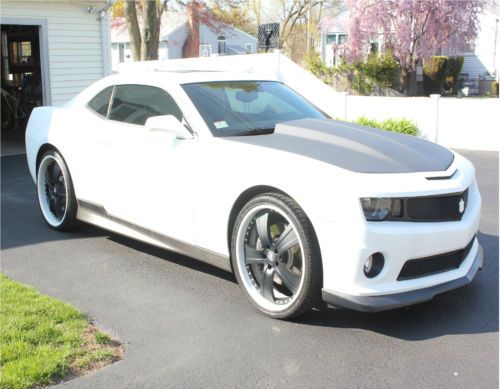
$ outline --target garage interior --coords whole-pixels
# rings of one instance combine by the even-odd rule
[[[42,76],[40,57],[40,26],[1,24],[1,155],[15,154],[24,152],[24,137],[27,121],[33,108],[43,105]]]

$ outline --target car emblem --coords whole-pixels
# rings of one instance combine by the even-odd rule
[[[462,214],[464,212],[465,206],[465,202],[462,197],[459,203],[459,212]]]

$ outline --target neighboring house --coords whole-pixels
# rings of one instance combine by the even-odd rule
[[[120,63],[132,61],[132,57],[131,50],[129,33],[126,27],[126,23],[124,18],[117,18],[111,22],[111,55],[112,69],[114,72],[118,71],[118,64]],[[162,40],[162,37],[169,31],[174,29],[184,22],[184,20],[179,20],[179,15],[174,12],[166,12],[162,18],[161,23],[159,48],[158,53],[160,61],[168,58],[168,51],[166,42]]]
[[[346,8],[341,7],[337,13],[324,19],[321,24],[321,40],[320,53],[321,57],[326,64],[331,67],[335,67],[339,65],[343,58],[344,45],[347,41],[348,35],[349,13]],[[371,43],[370,52],[377,52],[381,49],[383,40],[381,36],[374,38]]]
[[[177,59],[189,57],[227,55],[257,53],[257,39],[248,33],[229,25],[202,17],[197,13],[190,9],[185,21],[174,27],[166,25],[166,20],[162,20],[162,30],[160,34],[159,55],[159,60],[170,59]],[[127,30],[123,28],[112,28],[112,61],[113,71],[118,71],[118,63],[131,61],[130,42]]]
[[[500,17],[499,12],[500,8],[497,4],[495,8],[491,9],[480,17],[480,30],[478,36],[473,44],[469,46],[464,45],[461,55],[464,55],[464,65],[462,70],[462,74],[466,74],[471,78],[480,78],[485,80],[492,79],[500,80]]]
[[[106,1],[47,1],[1,0],[1,45],[2,51],[1,74],[2,88],[10,93],[22,89],[29,78],[33,90],[39,90],[40,96],[39,102],[44,105],[64,104],[93,82],[111,73],[111,66],[109,46],[109,20],[107,10],[108,5]]]
[[[334,15],[323,20],[321,24],[321,39],[320,54],[322,59],[327,66],[334,67],[338,66],[342,58],[340,47],[343,44],[347,41],[347,37],[349,13],[342,9]]]
[[[493,79],[499,80],[500,66],[500,42],[499,7],[497,4],[493,9],[486,11],[480,18],[480,31],[473,45],[464,46],[460,55],[464,56],[464,65],[462,71],[463,74],[467,74],[470,78]],[[342,50],[341,45],[347,41],[348,37],[347,33],[349,20],[349,13],[346,9],[342,9],[333,16],[324,19],[321,24],[322,31],[321,36],[321,44],[319,50],[322,60],[329,66],[337,66],[342,58]],[[383,49],[381,37],[374,39],[371,43],[370,51],[377,52]],[[443,50],[442,54],[448,54],[447,50]]]

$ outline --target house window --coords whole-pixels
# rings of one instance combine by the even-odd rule
[[[337,44],[341,45],[345,43],[347,39],[347,34],[340,33],[337,33],[333,34],[327,34],[326,39],[326,44],[328,45],[333,44]]]
[[[12,64],[26,64],[31,63],[32,59],[31,46],[31,41],[24,41],[22,42],[11,42],[11,51],[10,55]]]
[[[225,54],[226,52],[226,47],[225,36],[218,36],[218,54]]]
[[[251,54],[253,51],[253,47],[252,43],[246,43],[245,48],[246,48],[246,52],[247,54]]]
[[[326,38],[326,43],[327,45],[335,43],[337,43],[337,34],[328,34]]]
[[[370,52],[373,53],[377,53],[379,52],[378,43],[376,42],[372,42],[370,45]]]
[[[205,45],[201,44],[199,47],[199,57],[210,57],[212,54],[212,45]]]

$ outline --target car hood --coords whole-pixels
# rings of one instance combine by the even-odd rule
[[[413,136],[389,132],[346,122],[322,119],[303,119],[277,124],[274,133],[266,135],[229,137],[224,139],[270,149],[280,150],[321,161],[348,170],[361,173],[410,173],[421,172],[444,171],[453,163],[454,155],[450,150],[431,142]]]

